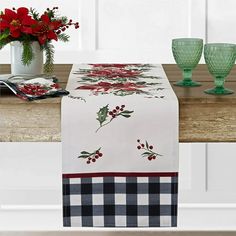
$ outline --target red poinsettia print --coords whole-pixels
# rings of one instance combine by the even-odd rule
[[[19,90],[24,93],[28,95],[41,95],[45,94],[48,90],[45,87],[45,86],[34,84],[24,84],[26,85],[19,86]]]
[[[86,90],[93,90],[97,92],[105,91],[103,92],[105,92],[109,90],[115,90],[132,91],[137,91],[140,89],[146,87],[143,85],[138,85],[135,83],[130,82],[124,83],[114,83],[104,82],[100,82],[96,84],[83,85],[78,87],[77,89]]]
[[[52,90],[56,90],[60,89],[60,88],[59,84],[55,83],[49,86],[50,85],[44,85],[37,83],[31,83],[29,84],[22,84],[18,85],[18,90],[23,93],[27,95],[36,96],[40,96],[46,94]]]
[[[123,68],[129,66],[137,66],[141,64],[89,64],[96,68],[97,67],[112,67]]]
[[[39,21],[34,29],[34,30],[33,34],[38,37],[38,40],[41,45],[42,45],[48,40],[58,40],[58,35],[57,37],[56,31],[62,26],[62,22],[60,20],[56,21],[57,20],[52,21],[49,17],[47,13],[46,13],[41,16],[41,21]]]
[[[72,73],[80,75],[79,80],[80,85],[75,89],[87,90],[91,90],[93,95],[106,94],[112,93],[116,96],[125,96],[135,94],[139,94],[146,95],[150,97],[156,96],[153,93],[165,88],[156,87],[162,84],[156,80],[160,78],[158,77],[146,72],[149,72],[153,66],[149,64],[90,64],[90,68],[81,68],[77,71],[75,71]]]
[[[9,9],[5,9],[4,14],[1,14],[0,16],[1,20],[0,25],[0,31],[5,31],[3,30],[9,29],[11,37],[16,38],[20,37],[21,33],[31,34],[33,33],[32,26],[33,24],[34,26],[37,22],[30,16],[29,15],[29,11],[27,8],[21,7],[16,10],[16,11]]]
[[[109,79],[110,78],[123,78],[136,77],[140,75],[141,73],[141,71],[126,70],[127,69],[109,68],[110,69],[106,68],[108,69],[92,70],[86,75],[89,77],[105,77]]]

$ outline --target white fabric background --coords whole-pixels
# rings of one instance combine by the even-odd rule
[[[73,96],[81,96],[86,99],[86,103],[80,100],[64,97],[62,101],[62,132],[63,154],[63,173],[111,172],[166,172],[178,170],[178,102],[161,65],[157,65],[151,72],[153,76],[161,76],[162,87],[167,89],[157,93],[159,95],[165,95],[165,99],[151,98],[146,98],[142,95],[131,95],[122,97],[111,94],[94,96],[88,96],[92,91],[73,90],[79,86],[78,79],[79,75],[73,74],[80,66],[74,65],[68,81],[67,90],[69,90]],[[126,118],[120,117],[115,119],[108,125],[99,130],[96,134],[95,130],[99,127],[99,123],[96,119],[99,108],[109,104],[110,109],[111,108],[125,104],[127,110],[134,110],[130,118]],[[141,157],[142,150],[137,150],[137,138],[143,142],[148,141],[150,145],[154,146],[153,150],[163,155],[155,160],[149,161],[145,158]],[[104,157],[98,159],[95,163],[87,164],[85,159],[77,158],[81,151],[93,152],[100,147]],[[80,65],[81,69],[87,65]]]

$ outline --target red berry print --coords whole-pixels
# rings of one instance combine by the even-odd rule
[[[107,106],[101,107],[97,113],[97,119],[99,123],[100,126],[98,128],[95,132],[97,132],[103,127],[107,125],[112,122],[115,118],[120,117],[129,118],[134,111],[126,110],[124,110],[125,105],[118,106],[118,105],[113,108],[114,109],[109,109],[109,103]]]
[[[149,145],[147,141],[144,143],[146,144],[142,143],[141,143],[140,139],[137,139],[137,141],[139,145],[138,144],[137,149],[145,151],[142,153],[142,157],[148,158],[146,159],[150,161],[157,159],[158,156],[162,156],[162,155],[158,153],[153,151],[153,145]]]
[[[87,160],[86,162],[87,164],[94,163],[101,157],[103,156],[103,153],[99,151],[102,149],[100,148],[98,149],[93,152],[82,151],[78,157],[78,158],[82,158]]]

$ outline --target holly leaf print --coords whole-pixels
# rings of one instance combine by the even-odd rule
[[[97,120],[99,121],[100,125],[101,126],[106,120],[108,115],[109,109],[108,110],[108,105],[105,106],[101,108],[100,109],[97,113],[97,117],[98,115]]]
[[[95,132],[97,132],[103,127],[109,124],[115,119],[121,116],[127,118],[131,117],[131,113],[132,113],[135,111],[125,110],[124,111],[125,105],[117,106],[112,109],[109,109],[109,104],[104,107],[100,108],[98,112],[97,113],[97,120],[99,121],[100,125]]]

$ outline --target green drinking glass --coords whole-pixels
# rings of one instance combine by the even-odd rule
[[[204,46],[204,56],[208,69],[210,73],[214,78],[215,87],[211,89],[205,90],[204,92],[208,94],[223,95],[232,94],[233,92],[232,90],[224,88],[224,85],[226,77],[227,77],[235,63],[236,57],[236,45],[234,44],[220,43],[209,43]]]
[[[200,60],[202,54],[203,48],[203,40],[198,38],[181,38],[177,39],[173,39],[172,42],[172,52],[175,60],[178,66],[182,71],[183,75],[183,80],[176,82],[174,85],[186,87],[193,87],[202,85],[198,82],[192,80],[192,70],[196,67]]]

